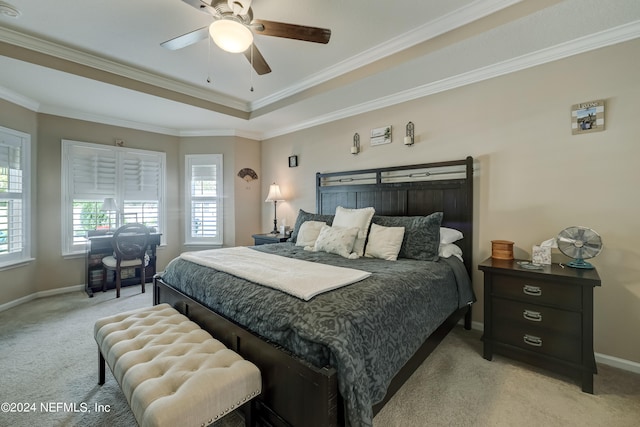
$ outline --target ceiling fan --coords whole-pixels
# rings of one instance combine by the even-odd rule
[[[190,45],[205,39],[210,36],[217,45],[226,51],[236,53],[243,53],[258,74],[263,75],[272,71],[266,61],[253,42],[253,34],[286,38],[318,43],[328,44],[331,34],[331,30],[327,29],[255,19],[251,7],[252,0],[181,0],[203,12],[210,14],[214,19],[213,24],[195,30],[162,43],[161,46],[171,50],[176,50]]]

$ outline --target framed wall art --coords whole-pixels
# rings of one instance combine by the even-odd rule
[[[391,143],[392,141],[392,126],[385,126],[380,128],[372,129],[371,132],[370,142],[371,146],[374,146]]]
[[[294,156],[289,156],[288,160],[289,162],[289,167],[297,167],[298,165],[298,156],[296,155],[292,155]]]
[[[605,109],[604,100],[596,100],[573,105],[571,112],[571,119],[572,133],[573,135],[600,131],[604,130],[605,123],[604,116]]]

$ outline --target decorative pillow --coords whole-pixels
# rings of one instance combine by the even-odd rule
[[[295,245],[298,246],[314,246],[322,227],[326,225],[326,222],[316,221],[305,221],[300,227]]]
[[[333,221],[334,215],[330,215],[318,214],[309,213],[301,209],[300,209],[293,229],[291,237],[289,241],[296,243],[298,234],[301,226],[304,222],[309,221],[317,221],[324,222],[328,225],[331,225]]]
[[[366,247],[365,256],[368,257],[379,258],[393,261],[397,260],[398,254],[402,245],[405,229],[404,227],[385,227],[373,223],[369,232],[368,241]]]
[[[372,207],[357,209],[349,209],[338,206],[336,209],[336,213],[332,225],[345,228],[357,227],[359,230],[358,235],[352,252],[356,252],[360,256],[364,256],[364,248],[371,221],[376,209]]]
[[[462,255],[463,253],[461,248],[455,244],[451,243],[441,243],[439,249],[439,256],[445,258],[452,256],[456,256],[458,258],[463,261]]]
[[[337,254],[346,258],[354,258],[350,256],[359,231],[358,227],[346,228],[324,225],[321,229],[317,239],[313,248],[313,251],[323,251],[329,253]]]
[[[440,227],[440,243],[450,244],[462,239],[464,237],[462,233],[458,230],[450,228],[444,227]]]
[[[374,216],[372,222],[382,226],[393,227],[397,227],[401,226],[405,227],[404,239],[398,257],[415,259],[419,260],[436,261],[438,258],[438,250],[440,242],[440,227],[442,220],[443,212],[436,212],[426,216]]]

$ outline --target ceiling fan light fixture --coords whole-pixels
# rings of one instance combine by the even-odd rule
[[[209,32],[214,42],[222,49],[228,52],[235,53],[240,53],[245,51],[250,47],[253,42],[253,34],[250,29],[241,23],[233,19],[220,19],[214,21],[209,28]]]

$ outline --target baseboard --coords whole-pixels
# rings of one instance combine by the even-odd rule
[[[617,368],[634,373],[640,374],[640,363],[600,353],[595,353],[596,362],[601,364]],[[484,324],[476,321],[472,321],[472,329],[477,330],[482,332],[484,329]],[[459,324],[463,326],[463,321],[460,321]]]
[[[595,358],[597,363],[599,363],[631,372],[635,373],[640,374],[640,363],[635,362],[599,353],[595,353]]]
[[[25,303],[36,299],[55,295],[83,290],[85,289],[85,285],[76,285],[68,287],[36,292],[32,294],[23,297],[9,302],[4,304],[0,305],[0,312],[2,312],[9,309]]]

